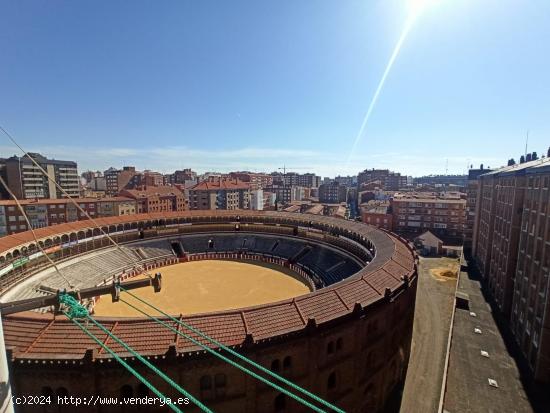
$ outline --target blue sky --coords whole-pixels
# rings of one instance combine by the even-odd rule
[[[51,157],[77,160],[82,170],[128,165],[166,172],[188,166],[198,170],[272,170],[285,164],[299,172],[313,171],[325,176],[353,174],[368,167],[387,167],[411,175],[444,173],[447,160],[449,173],[464,173],[468,163],[498,166],[524,152],[526,130],[530,130],[529,151],[545,152],[550,144],[550,2],[546,0],[439,0],[417,17],[397,57],[354,153],[349,155],[372,98],[411,10],[408,0],[161,1],[30,1],[0,2],[0,122],[27,150],[40,151]],[[17,151],[0,135],[0,155],[9,156]]]

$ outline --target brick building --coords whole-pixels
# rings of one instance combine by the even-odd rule
[[[347,194],[348,190],[347,186],[340,184],[336,181],[334,181],[328,184],[323,184],[319,186],[319,201],[323,203],[341,203],[347,201]]]
[[[164,184],[164,177],[161,173],[153,171],[148,170],[144,170],[140,177],[139,184],[136,185],[139,186],[147,186],[145,187],[154,186],[163,186]]]
[[[69,199],[39,199],[37,200],[22,200],[20,201],[31,224],[34,229],[59,224],[87,219],[86,215],[80,211]],[[136,214],[136,204],[134,200],[122,197],[114,197],[112,198],[79,198],[77,201],[79,206],[83,209],[93,218]],[[0,236],[10,235],[16,233],[25,231],[29,229],[26,222],[17,205],[14,200],[4,200],[0,202]]]
[[[466,187],[467,200],[466,207],[466,224],[464,230],[464,241],[463,245],[465,254],[469,254],[472,248],[475,217],[477,201],[477,196],[479,188],[479,176],[492,171],[488,169],[483,169],[483,165],[478,169],[470,169],[468,175],[468,179]]]
[[[3,176],[8,186],[18,199],[44,199],[48,198],[53,199],[66,198],[65,194],[54,184],[57,183],[71,197],[79,197],[80,185],[80,178],[78,174],[76,162],[59,160],[48,159],[40,154],[36,153],[28,153],[49,175],[45,176],[38,166],[36,166],[28,156],[19,157],[15,156],[5,159],[0,160],[0,168]],[[50,181],[48,177],[55,181],[55,183]]]
[[[543,159],[505,167],[480,176],[473,239],[473,254],[484,281],[494,302],[504,315],[523,356],[531,369],[535,380],[550,382],[550,308],[548,295],[549,291],[550,254],[550,158]]]
[[[288,172],[283,174],[276,172],[271,174],[273,178],[273,185],[296,186],[306,187],[310,188],[313,187],[318,188],[321,183],[321,177],[316,175],[312,173],[299,174],[294,172]]]
[[[217,177],[212,176],[189,189],[189,205],[191,209],[206,210],[223,209],[227,210],[242,209],[248,209],[250,200],[250,184],[236,179]]]
[[[184,184],[188,181],[196,181],[197,179],[197,173],[188,168],[181,170],[176,170],[173,174],[169,175],[169,183],[174,184]]]
[[[106,195],[114,196],[124,189],[133,188],[137,186],[140,182],[140,172],[136,171],[135,167],[131,166],[124,166],[121,171],[114,168],[111,168],[105,171],[104,174],[106,182]]]
[[[389,201],[374,201],[374,200],[360,206],[361,213],[361,218],[362,222],[381,228],[391,231],[393,231],[393,218],[391,206]]]
[[[243,182],[250,184],[250,189],[253,190],[258,189],[262,189],[271,186],[273,183],[273,176],[268,174],[247,172],[230,172],[228,177],[233,179],[237,179]]]
[[[390,171],[386,169],[371,169],[367,169],[357,175],[357,183],[360,190],[364,184],[368,184],[376,181],[380,181],[380,188],[384,190],[396,191],[407,186],[407,177],[403,176],[399,173]]]
[[[466,220],[466,200],[461,198],[445,198],[438,194],[426,193],[404,193],[395,195],[391,202],[393,217],[393,227],[396,232],[423,232],[429,230],[437,235],[452,238],[462,239]]]
[[[276,201],[279,205],[283,205],[288,204],[292,201],[292,189],[290,186],[278,185],[274,185],[264,188],[264,191],[274,194]]]
[[[183,193],[178,188],[170,186],[153,186],[140,189],[126,189],[121,191],[119,195],[135,200],[136,204],[136,213],[142,213],[166,212],[175,211],[184,211],[188,209],[188,202]]]

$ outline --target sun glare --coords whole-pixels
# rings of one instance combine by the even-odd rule
[[[410,10],[410,12],[414,14],[418,14],[422,13],[425,9],[439,2],[439,0],[407,0],[408,2],[408,6]]]

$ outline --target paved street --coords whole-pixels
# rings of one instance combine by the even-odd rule
[[[454,299],[456,279],[445,279],[433,276],[430,270],[436,268],[443,267],[456,261],[455,259],[441,258],[420,258],[419,276],[416,303],[411,355],[400,411],[405,413],[418,412],[426,413],[437,412],[440,394],[448,335]]]

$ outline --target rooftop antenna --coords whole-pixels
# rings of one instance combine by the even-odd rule
[[[525,151],[525,157],[527,156],[528,146],[529,135],[529,131],[528,129],[526,134]]]
[[[448,158],[446,158],[445,174],[446,175],[448,175]]]

